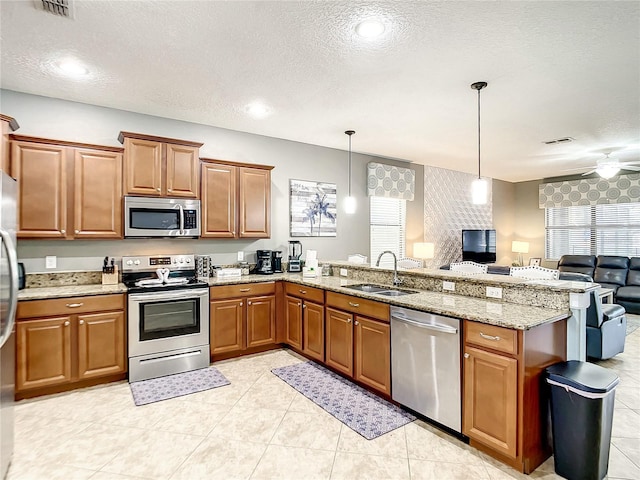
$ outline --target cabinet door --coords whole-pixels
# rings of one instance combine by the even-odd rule
[[[233,166],[202,163],[201,169],[202,185],[202,227],[201,236],[209,238],[234,238],[236,234],[236,202],[237,168]]]
[[[261,297],[253,297],[247,298],[247,347],[254,347],[271,344],[275,343],[276,336],[275,321],[275,296],[265,296]]]
[[[125,150],[124,159],[125,193],[152,196],[160,196],[162,192],[161,186],[162,172],[162,149],[163,145],[161,142],[145,140],[133,138],[125,138],[124,145]]]
[[[79,379],[83,379],[121,373],[126,371],[124,332],[124,313],[120,311],[115,311],[78,316],[78,362],[79,367],[78,374]]]
[[[22,390],[68,383],[72,380],[71,361],[71,316],[62,316],[60,317],[38,320],[20,321],[16,323],[17,344],[16,385],[16,390]]]
[[[67,234],[67,187],[66,148],[61,146],[15,141],[12,145],[12,175],[18,182],[18,228],[17,237],[22,238],[65,238]]]
[[[463,433],[469,437],[490,447],[496,451],[514,458],[517,454],[516,446],[517,422],[517,360],[515,359],[466,346],[465,351],[464,368],[464,404]]]
[[[228,300],[214,301],[210,302],[210,343],[211,355],[216,354],[241,350],[243,349],[243,320],[243,313],[244,299],[232,299]]]
[[[289,296],[285,296],[285,342],[292,347],[302,351],[303,346],[302,339],[302,300]]]
[[[390,325],[361,317],[356,315],[354,324],[355,328],[355,379],[372,387],[379,391],[387,394],[391,393],[390,337]]]
[[[170,197],[178,197],[197,198],[199,195],[198,166],[199,168],[199,148],[195,147],[172,144],[166,144],[166,194]]]
[[[325,344],[324,331],[324,306],[306,301],[303,306],[303,350],[307,355],[324,363],[324,348]]]
[[[325,363],[330,366],[350,376],[353,376],[353,332],[352,323],[353,317],[351,314],[330,308],[326,308],[326,346],[325,350],[326,358]]]
[[[74,238],[122,238],[122,155],[116,152],[82,149],[75,149],[74,192]]]
[[[271,185],[270,170],[240,167],[239,170],[239,237],[248,238],[270,238],[270,215]]]

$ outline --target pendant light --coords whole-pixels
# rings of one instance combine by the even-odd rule
[[[487,202],[488,187],[486,179],[481,178],[480,161],[480,153],[481,149],[480,136],[480,91],[487,86],[487,82],[476,82],[470,85],[472,89],[477,90],[478,94],[478,178],[472,182],[472,204],[486,204]]]
[[[356,199],[351,193],[351,157],[352,153],[351,144],[351,136],[356,132],[353,130],[348,130],[344,133],[349,136],[349,146],[348,169],[348,195],[344,201],[343,207],[346,214],[355,214],[357,205]]]

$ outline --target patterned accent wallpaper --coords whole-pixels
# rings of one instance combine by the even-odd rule
[[[375,196],[409,200],[410,201],[414,200],[415,184],[415,172],[414,170],[373,162],[368,163],[367,181],[368,185],[368,196]]]
[[[492,202],[492,183],[488,178],[488,202],[484,205],[474,205],[471,200],[471,185],[476,176],[472,174],[428,166],[424,166],[424,233],[426,242],[433,242],[435,246],[434,260],[426,260],[426,266],[435,268],[462,259],[461,233],[463,229],[488,229],[493,228]]]
[[[588,205],[638,202],[640,198],[640,173],[629,174],[617,176],[607,180],[599,177],[551,183],[544,183],[539,185],[539,207],[544,208]]]

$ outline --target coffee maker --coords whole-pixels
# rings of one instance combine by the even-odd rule
[[[302,252],[302,247],[300,241],[289,241],[289,249],[288,268],[288,272],[302,272],[302,262],[300,259]]]
[[[272,256],[272,250],[257,250],[257,262],[255,270],[255,274],[273,274]]]
[[[271,260],[272,264],[272,271],[275,273],[282,273],[282,251],[272,251],[272,256]]]

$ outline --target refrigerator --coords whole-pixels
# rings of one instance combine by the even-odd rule
[[[16,181],[0,170],[0,324],[0,478],[5,478],[13,452],[14,436],[14,424],[13,411],[15,376],[15,335],[14,330],[18,288],[18,271],[16,246],[16,204],[17,186]]]

